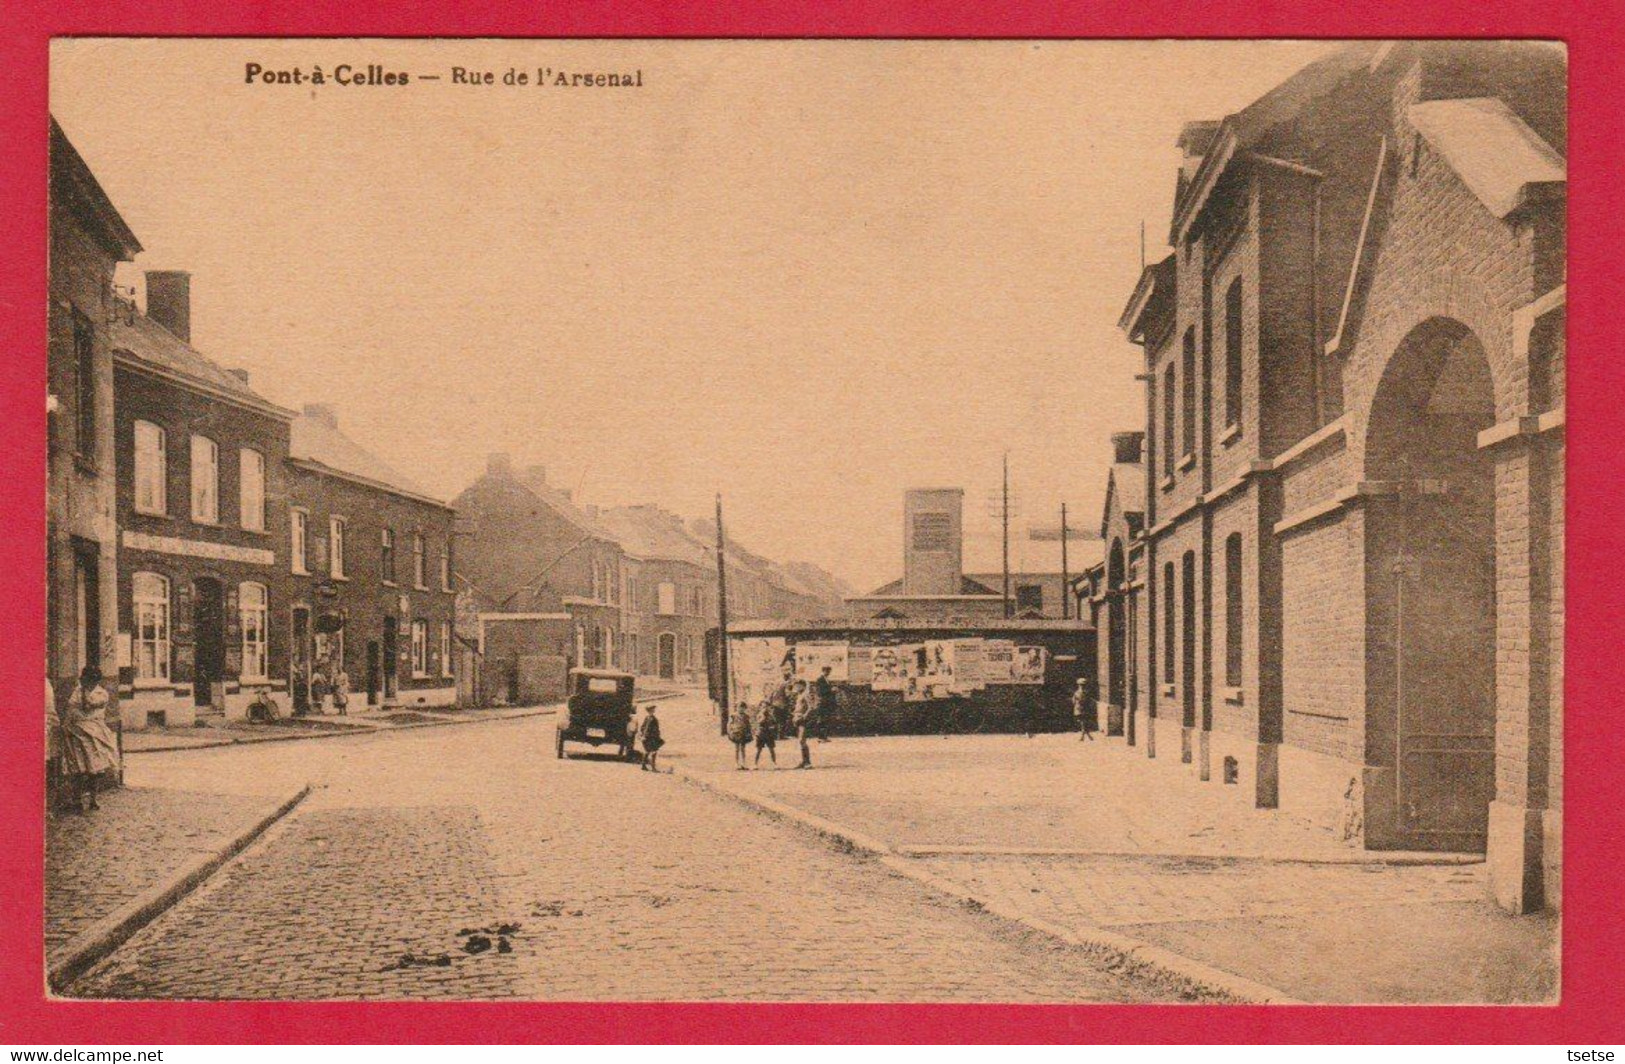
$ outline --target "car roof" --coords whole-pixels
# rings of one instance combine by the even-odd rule
[[[577,668],[571,670],[571,675],[593,678],[636,679],[633,674],[615,670],[588,668]]]

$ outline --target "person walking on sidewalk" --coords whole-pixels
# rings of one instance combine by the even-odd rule
[[[87,664],[83,669],[63,717],[63,751],[65,772],[73,782],[76,810],[83,812],[99,808],[96,794],[97,776],[118,767],[118,755],[116,741],[104,717],[111,697],[102,685],[102,675],[97,664]]]
[[[1098,722],[1094,713],[1086,680],[1080,677],[1077,681],[1072,697],[1072,709],[1080,728],[1080,741],[1093,741],[1093,732],[1097,730]]]
[[[820,675],[814,682],[814,732],[819,743],[828,743],[828,724],[834,713],[836,696],[831,679],[832,668],[826,665],[822,669]]]
[[[755,743],[755,754],[753,766],[759,769],[761,755],[764,748],[768,751],[771,763],[776,767],[776,740],[778,733],[778,703],[784,696],[785,687],[782,685],[773,689],[758,706],[754,723]]]
[[[747,747],[752,736],[750,713],[747,703],[742,701],[728,715],[726,730],[729,740],[733,743],[735,751],[736,769],[742,771],[747,770]]]
[[[804,681],[798,681],[795,705],[792,714],[792,721],[799,743],[801,761],[796,767],[801,770],[811,767],[811,761],[808,740],[815,727],[818,711],[816,702],[817,698],[814,687]]]
[[[350,681],[348,674],[341,662],[340,663],[335,666],[332,688],[332,696],[335,709],[339,715],[347,715],[347,709],[350,691]]]
[[[640,766],[643,771],[659,772],[656,761],[659,750],[664,744],[661,734],[659,722],[656,716],[656,707],[653,702],[645,706],[645,715],[638,724],[636,738],[643,751],[643,758]]]

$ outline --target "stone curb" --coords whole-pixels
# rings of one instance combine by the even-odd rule
[[[126,755],[184,751],[285,742],[340,738],[384,734],[396,731],[451,726],[461,726],[521,719],[558,713],[557,705],[503,716],[493,716],[464,720],[447,720],[387,725],[366,725],[347,730],[323,731],[214,740],[200,743],[188,743],[125,749]]]
[[[307,783],[281,802],[268,814],[231,839],[215,853],[203,856],[168,882],[158,884],[74,937],[55,961],[48,961],[47,982],[50,992],[59,994],[75,979],[113,952],[133,935],[195,890],[224,865],[300,804],[311,792],[311,785]]]
[[[1173,851],[1135,851],[1050,848],[1018,848],[975,846],[899,845],[892,848],[898,855],[909,857],[959,856],[1017,857],[1187,859],[1229,864],[1244,863],[1343,866],[1465,866],[1484,864],[1485,858],[1480,854],[1412,851],[1352,851],[1346,855],[1313,856],[1235,853],[1208,854]]]
[[[1282,991],[1138,940],[1100,928],[1065,928],[1033,917],[982,896],[962,884],[937,876],[882,842],[776,800],[744,792],[675,762],[669,771],[689,783],[799,825],[850,848],[877,858],[883,867],[970,906],[1072,945],[1124,971],[1210,1003],[1302,1004]]]

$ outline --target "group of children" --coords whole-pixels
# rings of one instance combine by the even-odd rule
[[[811,768],[809,737],[815,737],[821,742],[829,741],[825,729],[828,717],[833,710],[834,693],[830,679],[831,669],[827,665],[813,682],[794,678],[790,669],[786,667],[782,682],[773,686],[754,710],[743,700],[729,712],[727,734],[735,749],[736,767],[740,771],[759,766],[762,753],[766,750],[772,764],[776,767],[776,743],[779,737],[794,735],[799,741],[801,760],[796,769]],[[747,750],[753,738],[755,743],[754,761],[747,765]]]

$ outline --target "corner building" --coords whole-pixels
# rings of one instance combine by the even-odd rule
[[[1145,606],[1134,637],[1148,650],[1146,749],[1153,757],[1179,755],[1203,779],[1219,779],[1227,757],[1254,803],[1349,827],[1366,848],[1487,852],[1495,898],[1514,912],[1560,904],[1564,394],[1565,58],[1558,48],[1534,43],[1367,42],[1339,48],[1234,115],[1184,127],[1167,258],[1145,269],[1120,323],[1146,356]]]

